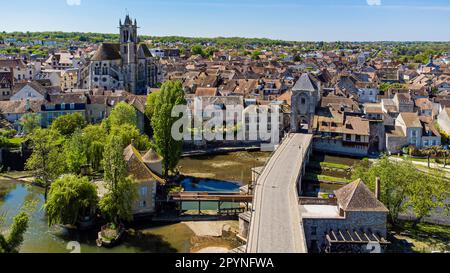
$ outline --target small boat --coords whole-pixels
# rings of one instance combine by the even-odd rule
[[[98,237],[96,241],[98,247],[105,247],[110,248],[115,246],[120,243],[120,242],[123,238],[125,234],[125,229],[123,225],[122,224],[116,229],[111,229],[109,225],[102,226],[101,230],[98,234]],[[107,233],[111,233],[114,232],[114,234],[109,234],[109,237]]]

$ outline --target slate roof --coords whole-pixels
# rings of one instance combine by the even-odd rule
[[[153,56],[148,47],[146,47],[148,46],[144,44],[140,44],[139,47],[141,50],[142,48],[142,53],[143,51],[145,57],[153,57]]]
[[[309,74],[305,73],[303,74],[302,74],[298,81],[295,84],[293,88],[293,90],[309,91],[313,92],[318,90],[318,88],[316,84],[311,78]]]
[[[340,189],[335,191],[338,203],[344,211],[363,211],[384,212],[388,213],[388,210],[375,196],[363,182],[360,179]]]
[[[103,43],[98,49],[95,53],[91,60],[95,61],[118,60],[121,59],[120,50],[120,45],[115,43]]]

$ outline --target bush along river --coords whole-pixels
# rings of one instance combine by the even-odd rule
[[[0,232],[6,232],[10,225],[14,216],[22,210],[26,210],[30,216],[29,227],[24,237],[24,241],[19,252],[28,253],[69,253],[73,251],[72,246],[79,244],[81,253],[134,253],[138,252],[149,253],[171,253],[176,252],[187,253],[191,251],[194,242],[198,241],[193,231],[184,223],[170,224],[155,223],[150,221],[136,223],[126,227],[131,230],[122,244],[110,249],[96,247],[97,229],[86,231],[71,230],[61,227],[48,227],[47,220],[43,209],[44,201],[43,189],[11,179],[4,179],[0,177],[0,214],[5,214],[5,220],[0,223]],[[186,177],[181,184],[186,191],[219,192],[234,192],[239,191],[239,187],[251,182],[251,168],[264,165],[270,154],[266,153],[257,153],[239,152],[225,155],[187,158],[183,158],[180,163],[180,169]],[[202,204],[202,209],[217,210],[217,204]],[[197,204],[186,204],[185,210],[197,209]],[[223,245],[223,242],[218,241],[214,244]]]

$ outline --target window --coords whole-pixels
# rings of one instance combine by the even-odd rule
[[[144,186],[140,188],[140,193],[141,197],[145,198],[146,196],[147,198],[148,188],[147,186]]]
[[[349,141],[351,141],[351,135],[347,134],[346,136],[346,140]]]
[[[306,99],[304,98],[301,99],[301,104],[306,104]]]
[[[361,142],[361,136],[360,135],[356,135],[356,142]]]
[[[140,208],[145,208],[147,205],[145,199],[144,201],[140,201],[139,204]]]
[[[70,105],[70,109],[73,110],[75,109],[75,103],[71,103]]]

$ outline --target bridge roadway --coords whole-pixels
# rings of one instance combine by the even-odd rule
[[[253,208],[247,244],[247,253],[307,253],[306,242],[299,210],[297,186],[298,181],[300,181],[310,150],[312,135],[300,134],[290,134],[277,149],[267,164],[258,180],[254,191]]]

